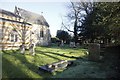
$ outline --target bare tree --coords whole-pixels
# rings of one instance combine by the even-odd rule
[[[27,18],[22,18],[23,22],[22,21],[21,29],[17,29],[18,27],[17,25],[15,28],[17,32],[18,32],[20,37],[22,41],[22,45],[20,46],[20,50],[23,55],[25,53],[25,49],[27,45],[26,44],[27,39],[31,38],[30,39],[32,38],[31,37],[32,31],[29,30],[28,32],[29,27],[30,28],[31,24],[27,23],[30,16],[28,16],[28,15],[24,13],[26,17]],[[20,9],[15,6],[15,11],[14,11],[16,15],[22,16],[20,13],[20,12],[25,10]],[[30,40],[29,45],[31,42],[31,40]]]
[[[20,25],[18,26],[19,25],[14,25],[13,29],[14,27],[14,29],[18,34],[20,41],[21,39],[22,45],[20,47],[21,53],[24,54],[25,52],[25,48],[27,47],[27,43],[29,39],[30,39],[30,32],[32,31],[27,30],[30,28],[30,24],[28,24],[24,19],[22,23],[21,21],[21,27]],[[30,43],[31,42],[28,43],[29,45]]]
[[[71,24],[70,25],[65,26],[67,25],[62,22],[62,24],[66,30],[67,29],[69,32],[73,32],[74,36],[74,40],[76,44],[78,41],[78,32],[81,32],[82,27],[81,26],[83,23],[88,13],[89,14],[92,10],[92,3],[90,2],[71,2],[71,5],[68,6],[69,11],[67,15],[67,17],[68,19]],[[71,27],[70,26],[72,23],[73,27],[73,30],[71,30],[67,27]]]
[[[26,53],[25,52],[25,44],[26,40],[25,42],[26,38],[25,40],[26,36],[26,33],[27,29],[25,21],[23,21],[22,31],[21,35],[23,36],[21,36],[22,40],[21,51],[22,54]]]

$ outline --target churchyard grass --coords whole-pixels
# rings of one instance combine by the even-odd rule
[[[38,69],[39,66],[41,66],[62,60],[75,60],[85,56],[84,52],[87,50],[80,48],[70,48],[67,46],[62,47],[54,46],[51,46],[47,47],[36,47],[35,51],[37,55],[33,56],[29,54],[29,50],[26,50],[25,54],[20,54],[20,51],[19,50],[15,50],[1,51],[0,54],[2,54],[2,77],[5,78],[39,78],[54,77],[52,76],[57,75],[57,73],[52,73],[40,71]]]

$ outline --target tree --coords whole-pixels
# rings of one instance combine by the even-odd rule
[[[71,2],[71,6],[68,8],[69,10],[67,17],[70,23],[73,24],[74,29],[73,30],[72,32],[68,27],[70,25],[66,26],[67,25],[63,24],[65,28],[69,31],[74,33],[74,38],[76,43],[78,39],[76,38],[80,38],[82,42],[95,42],[95,40],[103,41],[105,43],[112,42],[110,41],[115,40],[116,44],[117,43],[120,41],[120,17],[119,19],[120,15],[120,2],[110,2],[112,3],[104,2],[105,3],[101,2],[97,3],[98,2],[91,3],[93,2]]]
[[[59,39],[55,37],[52,37],[51,40],[52,43],[56,43],[59,42]]]
[[[61,45],[63,46],[65,41],[67,41],[70,37],[69,33],[67,31],[59,30],[58,29],[56,37],[60,39],[61,41]]]
[[[113,39],[117,42],[119,42],[120,38],[120,17],[119,19],[120,15],[120,2],[112,2],[110,3],[98,3],[97,2],[96,7],[99,11],[97,13],[101,19],[101,24],[99,21],[99,25],[103,26],[104,27],[103,31],[104,29],[104,35],[103,33],[104,41],[108,43],[109,41],[110,43],[112,38]]]
[[[93,10],[91,13],[92,14],[87,15],[87,17],[84,21],[84,24],[81,25],[85,27],[84,36],[84,38],[92,40],[89,42],[94,42],[95,38],[96,39],[102,40],[105,43],[111,42],[112,38],[113,39],[118,42],[120,39],[119,35],[120,33],[120,24],[119,20],[120,22],[119,16],[120,18],[120,7],[119,3],[94,3]]]
[[[19,28],[19,26],[15,26],[14,29],[18,32],[20,39],[21,37],[22,45],[20,47],[21,53],[24,54],[25,53],[25,49],[27,45],[26,46],[26,42],[29,38],[30,39],[29,42],[30,45],[28,46],[32,45],[33,38],[32,40],[31,37],[33,33],[30,29],[31,25],[32,24],[27,23],[30,16],[26,15],[26,18],[22,18],[21,13],[19,12],[23,11],[25,11],[21,9],[16,7],[15,5],[15,11],[14,11],[16,15],[20,16],[21,18],[18,20],[22,19],[22,25],[20,27],[22,28]]]
[[[114,41],[119,42],[120,40],[120,17],[119,19],[120,15],[120,7],[119,2],[117,3],[85,3],[87,2],[83,3],[79,2],[73,3],[72,1],[73,10],[70,10],[74,12],[73,13],[71,12],[70,11],[68,16],[69,20],[73,20],[74,18],[73,24],[74,22],[74,31],[73,29],[74,37],[75,35],[78,39],[78,37],[84,42],[86,41],[91,42],[95,42],[95,40],[100,40],[101,42],[101,40],[105,43],[111,42],[111,40],[116,40]],[[70,31],[66,26],[65,26],[68,31]]]
[[[25,48],[28,46],[26,45],[31,43],[27,43],[30,38],[31,31],[29,31],[30,24],[26,23],[28,22],[23,21],[21,26],[17,26],[17,25],[13,27],[14,31],[16,31],[17,32],[20,39],[22,43],[21,47],[20,45],[21,53],[24,54],[25,52]]]
[[[69,11],[67,17],[70,23],[70,26],[72,23],[73,27],[73,31],[72,31],[69,29],[68,28],[69,25],[67,26],[66,27],[64,23],[62,23],[66,29],[70,32],[73,32],[74,36],[74,40],[76,44],[78,41],[78,34],[83,32],[84,31],[84,27],[82,26],[80,25],[82,25],[84,20],[85,20],[87,15],[90,14],[91,10],[92,12],[92,3],[90,2],[71,2],[71,4],[68,9],[69,9]]]
[[[21,53],[24,54],[25,53],[25,49],[26,39],[25,40],[26,36],[27,29],[25,21],[24,20],[22,28],[22,32],[20,33],[21,35],[22,41],[22,45],[21,49],[22,47],[21,51],[22,49]]]
[[[97,35],[98,37],[100,30],[99,32],[100,28],[99,25],[95,25],[99,22],[98,21],[97,22],[98,18],[96,18],[96,11],[95,6],[94,8],[95,3],[91,3],[94,4],[91,6],[93,6],[91,11],[88,13],[86,10],[87,14],[84,19],[83,21],[82,19],[82,25],[79,27],[82,27],[83,31],[82,29],[81,33],[79,33],[79,37],[80,36],[82,41],[84,42],[89,41],[90,42],[94,42],[94,40],[96,37]]]

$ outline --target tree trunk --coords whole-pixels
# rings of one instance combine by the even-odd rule
[[[25,54],[25,38],[22,39],[23,42],[22,42],[22,46],[21,46],[21,54]],[[24,35],[24,34],[23,34]],[[24,36],[23,37],[24,37]]]
[[[91,37],[90,43],[94,43],[94,39],[92,38]]]
[[[74,36],[75,46],[78,41],[77,32],[77,20],[76,18],[74,25]]]
[[[21,54],[25,54],[25,45],[23,43],[20,48]]]
[[[21,50],[21,54],[25,54],[25,38],[26,30],[25,32],[26,28],[26,27],[25,23],[23,23],[22,36],[22,43]]]

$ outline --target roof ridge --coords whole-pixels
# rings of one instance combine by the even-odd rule
[[[10,15],[21,18],[19,15],[17,15],[13,12],[2,9],[0,9],[1,14],[2,13],[6,13],[4,14]]]
[[[16,6],[17,8],[28,12],[38,15],[43,16],[43,15],[30,11],[22,8]]]
[[[24,9],[17,7],[15,7],[15,13],[19,15],[21,15],[21,17],[26,18],[28,21],[29,22],[36,24],[43,25],[45,25],[49,27],[49,25],[43,15],[38,14]]]

